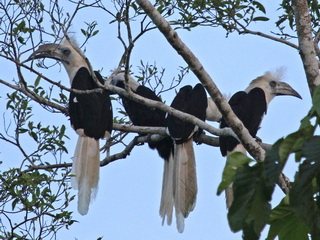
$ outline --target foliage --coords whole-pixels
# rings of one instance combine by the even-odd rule
[[[66,227],[70,227],[75,221],[72,217],[72,213],[67,210],[70,202],[75,198],[70,193],[66,180],[68,173],[68,169],[54,170],[49,170],[44,173],[40,173],[39,171],[23,172],[19,169],[12,169],[1,173],[0,178],[0,182],[2,189],[0,196],[1,203],[0,206],[0,239],[37,239],[54,238],[59,229]]]
[[[214,27],[221,26],[229,33],[234,31],[240,25],[247,26],[256,21],[268,21],[269,19],[265,17],[266,11],[264,6],[258,1],[247,0],[227,1],[207,1],[200,0],[196,1],[163,1],[163,3],[166,8],[170,7],[178,10],[180,18],[173,22],[189,30],[197,26],[207,26]]]
[[[243,231],[244,239],[250,234],[248,239],[259,239],[260,234],[266,224],[270,225],[268,240],[274,239],[278,236],[280,240],[285,239],[309,239],[309,235],[313,239],[319,239],[320,235],[320,206],[319,202],[320,186],[319,175],[320,177],[320,166],[319,162],[320,158],[320,136],[315,135],[315,130],[319,127],[320,119],[320,101],[318,101],[320,96],[320,87],[318,86],[313,97],[313,106],[309,113],[301,122],[299,130],[276,142],[269,151],[267,149],[265,161],[257,163],[253,166],[249,166],[248,162],[252,161],[243,155],[237,156],[233,154],[228,158],[223,174],[223,179],[218,190],[218,194],[232,182],[234,187],[234,201],[229,210],[228,217],[230,226],[232,231]],[[277,183],[280,175],[291,154],[295,154],[295,158],[300,164],[291,188],[289,195],[285,196],[281,203],[271,210],[270,202],[272,198],[272,194]],[[315,120],[312,125],[311,120]]]
[[[279,16],[279,19],[276,23],[277,26],[282,33],[284,33],[284,31],[288,26],[291,30],[295,31],[295,25],[294,14],[292,6],[291,1],[285,0],[283,0],[281,4],[280,3],[280,8],[284,10],[283,14]],[[316,29],[320,28],[319,27],[319,22],[318,20],[320,17],[319,5],[318,0],[308,0],[309,12],[310,10],[311,24],[313,30],[314,28],[314,34],[316,34]]]
[[[3,80],[0,75],[1,89],[5,88],[9,91],[4,95],[0,95],[1,100],[6,100],[6,110],[3,117],[4,126],[0,133],[0,142],[16,149],[16,154],[5,162],[15,163],[13,168],[0,172],[0,239],[54,239],[61,228],[68,228],[76,221],[67,207],[75,197],[70,195],[68,184],[71,164],[64,160],[67,153],[66,142],[68,138],[65,125],[49,121],[39,120],[39,116],[56,113],[64,117],[68,114],[68,92],[73,91],[59,82],[43,75],[35,69],[56,67],[44,62],[28,65],[21,59],[26,59],[38,46],[45,42],[60,42],[65,33],[69,32],[74,20],[79,13],[88,9],[97,9],[107,18],[102,24],[96,21],[85,22],[76,29],[82,34],[81,48],[85,48],[86,44],[102,32],[99,27],[107,22],[116,26],[115,34],[123,46],[123,53],[120,59],[117,70],[131,70],[130,57],[136,42],[156,28],[135,1],[114,0],[112,8],[99,0],[88,3],[84,1],[64,1],[72,11],[68,11],[53,0],[47,1],[9,0],[0,2],[0,58],[11,64],[14,73],[11,79]],[[297,131],[278,141],[267,152],[265,162],[257,162],[239,153],[229,156],[218,189],[218,195],[233,182],[235,199],[228,213],[228,219],[232,231],[243,231],[243,239],[258,239],[265,226],[270,225],[268,240],[277,238],[281,239],[319,239],[320,173],[320,137],[315,135],[320,120],[320,87],[313,95],[313,106],[309,113],[301,122],[301,126]],[[249,29],[254,23],[271,21],[266,8],[260,1],[250,0],[218,1],[157,0],[154,4],[158,11],[178,29],[192,30],[197,27],[222,27],[227,33],[258,34]],[[141,61],[135,76],[141,84],[149,86],[160,94],[175,89],[189,72],[189,67],[179,67],[177,75],[167,86],[162,79],[166,71],[155,63],[151,64]],[[273,209],[270,202],[280,174],[293,153],[300,164],[289,194]],[[288,44],[287,40],[293,37],[295,30],[295,21],[291,1],[283,0],[279,7],[279,17],[275,23],[280,32],[271,36],[260,33],[258,35]],[[318,34],[320,14],[318,0],[308,0],[314,35]],[[110,141],[102,148],[107,151],[112,145],[119,144],[128,145],[124,142],[131,137],[127,132],[115,131]],[[114,121],[120,124],[129,124],[125,111],[120,107]]]

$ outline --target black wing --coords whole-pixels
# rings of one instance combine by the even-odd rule
[[[205,120],[207,104],[207,99],[205,90],[201,84],[198,84],[193,88],[189,85],[182,87],[174,99],[171,105],[174,108],[183,112],[185,112],[195,116],[201,120]],[[171,137],[176,140],[177,143],[181,143],[189,139],[191,134],[195,131],[195,125],[186,121],[184,121],[169,114],[166,119],[168,129]]]
[[[95,139],[104,138],[106,131],[110,133],[112,129],[113,116],[109,92],[104,91],[102,92],[97,92],[86,94],[79,94],[71,92],[69,100],[69,109],[70,119],[71,123],[75,130],[80,129],[84,129],[84,134]],[[98,88],[94,81],[89,72],[87,68],[81,67],[78,71],[73,80],[71,88],[79,90],[90,90]],[[95,72],[96,76],[101,83],[103,83],[103,80],[101,76],[98,72]]]
[[[248,130],[252,137],[256,137],[256,134],[260,126],[262,119],[266,112],[267,107],[266,102],[265,95],[263,90],[259,88],[253,88],[248,94],[243,91],[238,92],[232,96],[229,102],[231,107],[234,112],[243,123]],[[222,136],[219,137],[220,145],[220,150],[223,156],[227,156],[227,151],[232,151],[240,142],[234,138],[229,136],[227,137]],[[229,126],[226,122],[224,118],[222,118],[220,128],[228,127]]]
[[[196,117],[203,121],[205,121],[206,117],[206,110],[208,106],[208,102],[206,93],[204,87],[201,85],[203,84],[197,84],[193,89],[190,95],[189,104],[189,106],[187,112],[188,113],[195,116]]]
[[[122,97],[122,101],[125,109],[130,119],[134,125],[141,126],[165,127],[165,117],[166,113],[165,112],[155,108],[151,108],[132,100]],[[157,149],[158,153],[163,159],[168,160],[170,156],[170,154],[173,150],[173,142],[170,137],[166,137],[158,142],[148,144],[151,149]],[[150,89],[144,86],[139,86],[135,93],[143,97],[153,100],[161,102],[161,99]]]
[[[130,119],[134,125],[141,126],[159,126],[164,127],[165,125],[165,117],[166,113],[158,109],[148,107],[135,101],[126,98],[122,98],[122,101],[125,109]],[[141,96],[152,100],[159,101],[161,102],[161,99],[150,89],[144,86],[139,86],[136,91],[135,93]]]

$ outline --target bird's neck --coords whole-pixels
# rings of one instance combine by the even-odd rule
[[[70,82],[70,85],[72,85],[72,82],[75,76],[79,70],[80,68],[84,67],[88,69],[89,69],[88,65],[84,59],[82,58],[76,61],[68,63],[64,63],[64,66],[68,74]]]

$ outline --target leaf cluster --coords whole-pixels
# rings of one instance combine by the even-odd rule
[[[277,236],[280,240],[293,239],[310,239],[320,239],[320,196],[320,136],[316,135],[316,130],[319,126],[320,120],[320,86],[315,91],[313,98],[313,106],[306,117],[301,120],[301,124],[299,129],[285,138],[279,139],[266,153],[265,161],[253,164],[253,160],[240,153],[231,154],[228,158],[223,174],[223,178],[218,190],[218,195],[232,183],[234,191],[234,200],[228,212],[228,218],[231,230],[236,232],[242,230],[243,234],[243,239],[259,239],[261,232],[268,223],[270,227],[267,240],[275,239]],[[274,189],[278,183],[281,174],[292,153],[295,157],[295,161],[299,163],[295,178],[291,185],[290,191],[276,207],[272,209],[271,202]]]
[[[76,221],[72,219],[71,212],[67,211],[69,204],[75,197],[70,195],[69,188],[65,180],[68,172],[66,169],[62,170],[51,170],[41,174],[39,171],[23,172],[15,168],[1,173],[0,178],[1,189],[0,196],[0,239],[38,239],[53,238],[59,229],[70,226]],[[57,179],[54,181],[51,179]]]
[[[165,10],[170,11],[172,16],[174,11],[177,11],[179,16],[173,15],[177,18],[171,22],[185,29],[190,30],[195,27],[199,26],[222,27],[229,33],[234,32],[239,25],[248,26],[250,23],[260,21],[267,21],[270,19],[265,16],[266,10],[264,6],[259,1],[249,0],[225,1],[218,1],[214,0],[210,1],[199,0],[195,1],[190,1],[179,0],[175,1],[160,1],[160,12]]]
[[[281,16],[280,14],[278,21],[277,20],[276,25],[282,33],[285,29],[285,28],[289,26],[290,30],[295,31],[296,31],[295,26],[296,26],[295,21],[294,12],[293,10],[291,1],[285,0],[283,0],[280,5],[279,11],[280,10],[284,11],[283,12]],[[308,0],[307,2],[308,4],[311,21],[311,25],[314,30],[314,34],[316,34],[316,32],[319,27],[319,22],[320,14],[319,5],[320,7],[318,0]]]

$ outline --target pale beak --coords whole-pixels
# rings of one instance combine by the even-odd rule
[[[290,85],[284,82],[279,82],[276,86],[275,88],[275,92],[274,92],[277,96],[284,95],[288,95],[296,97],[302,99],[302,98],[298,92],[293,89]]]
[[[59,50],[59,45],[50,43],[51,44],[46,44],[39,46],[39,47],[36,51],[32,53],[26,61],[28,61],[43,58],[51,58],[60,61],[65,61],[63,58],[62,54]]]

